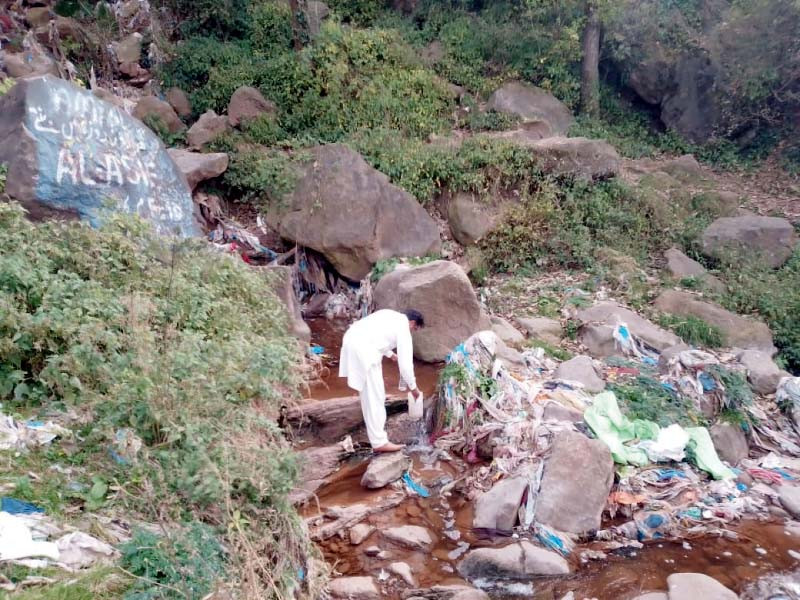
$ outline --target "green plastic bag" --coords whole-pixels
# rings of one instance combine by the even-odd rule
[[[708,431],[705,427],[686,428],[686,430],[689,434],[689,440],[687,447],[689,458],[701,469],[711,474],[714,479],[731,479],[735,478],[735,474],[721,462],[714,447],[712,440]]]
[[[644,466],[650,462],[644,450],[625,446],[624,442],[636,439],[654,439],[658,434],[659,429],[657,424],[641,420],[631,421],[621,413],[615,395],[611,392],[605,392],[595,396],[592,406],[587,409],[584,414],[584,419],[594,432],[596,436],[608,446],[616,463]]]

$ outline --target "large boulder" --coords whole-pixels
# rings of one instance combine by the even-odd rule
[[[725,286],[723,282],[716,277],[710,274],[701,264],[685,255],[685,254],[676,248],[671,248],[664,253],[664,257],[667,261],[666,269],[671,276],[676,279],[684,279],[691,278],[695,279],[708,289],[715,292],[721,293],[725,291]]]
[[[768,265],[773,268],[781,267],[791,256],[798,241],[797,235],[791,223],[783,218],[746,215],[735,217],[724,217],[716,220],[707,227],[702,236],[702,248],[705,255],[717,258],[725,258],[731,253],[743,253],[747,256],[757,255]]]
[[[450,229],[454,239],[461,244],[466,246],[476,243],[494,227],[502,213],[502,209],[494,206],[477,198],[472,194],[464,192],[458,192],[447,203],[446,212]]]
[[[184,130],[186,126],[180,119],[170,104],[154,96],[145,96],[139,100],[133,112],[133,116],[142,121],[151,120],[158,120],[166,127],[170,133],[177,133]]]
[[[518,129],[510,131],[488,134],[484,136],[491,139],[508,140],[529,150],[538,160],[539,166],[544,173],[562,176],[571,176],[588,181],[613,177],[620,172],[622,161],[615,148],[603,140],[580,137],[567,137],[559,136],[540,139],[536,133],[528,129]]]
[[[702,301],[696,295],[689,292],[677,290],[666,290],[655,300],[654,307],[664,313],[681,316],[692,316],[700,319],[720,329],[723,335],[724,342],[727,346],[745,349],[756,349],[766,352],[771,355],[775,353],[772,334],[766,324],[757,320],[745,318],[729,311],[713,303]]]
[[[206,180],[215,178],[223,174],[226,170],[228,166],[228,153],[200,153],[179,149],[169,149],[168,152],[180,171],[186,178],[191,190],[194,190],[199,183]]]
[[[549,344],[558,345],[561,341],[563,333],[562,326],[559,320],[544,317],[525,317],[521,318],[516,318],[519,324],[531,338],[545,342]]]
[[[274,114],[277,109],[276,105],[264,97],[258,89],[248,86],[241,86],[235,91],[230,100],[228,108],[228,119],[230,124],[235,127],[249,120],[252,120],[264,114]]]
[[[523,477],[516,477],[503,480],[497,483],[488,491],[479,496],[476,502],[473,520],[473,528],[506,531],[511,531],[516,523],[521,502],[528,485],[527,479]]]
[[[591,358],[587,356],[577,356],[560,364],[553,374],[553,378],[582,384],[585,390],[591,393],[597,393],[602,392],[605,388],[605,383],[598,373]]]
[[[548,575],[564,575],[570,572],[569,564],[563,557],[552,551],[534,545],[527,541],[523,541],[500,548],[480,548],[470,551],[458,566],[458,572],[467,580],[530,580],[537,576]]]
[[[420,266],[412,267],[399,267],[382,278],[375,287],[373,297],[377,309],[387,308],[398,310],[417,309],[424,317],[426,326],[413,334],[415,356],[424,361],[435,362],[444,360],[453,348],[477,332],[491,327],[482,309],[466,273],[457,264],[446,261],[435,261]]]
[[[747,458],[749,454],[749,448],[746,436],[739,425],[731,423],[722,422],[718,422],[711,427],[709,432],[715,448],[719,456],[733,466],[737,465],[741,460]]]
[[[738,600],[737,594],[707,575],[696,573],[675,573],[667,577],[667,582],[669,593],[669,600]]]
[[[323,253],[341,275],[359,281],[368,274],[377,261],[394,257],[422,256],[439,252],[441,245],[437,224],[411,195],[390,183],[387,177],[367,164],[360,155],[345,145],[333,144],[311,148],[308,152],[314,157],[302,170],[293,193],[285,200],[284,205],[270,212],[267,218],[283,237]]]
[[[614,480],[614,463],[608,446],[600,440],[592,440],[582,434],[565,430],[556,436],[551,453],[545,463],[539,494],[536,504],[535,520],[559,531],[581,534],[600,528],[601,516]]]
[[[778,367],[767,353],[756,350],[745,350],[738,355],[737,360],[747,369],[747,378],[753,390],[759,394],[770,394],[775,393],[780,380],[784,377],[791,375]]]
[[[57,63],[35,38],[31,32],[24,37],[22,51],[14,53],[6,51],[2,54],[3,63],[5,71],[11,78],[21,78],[48,75],[59,76],[59,71]]]
[[[178,115],[182,118],[188,118],[192,113],[192,109],[191,102],[186,92],[177,87],[173,87],[168,90],[165,95],[166,100]]]
[[[630,310],[610,301],[604,301],[582,310],[577,313],[577,317],[581,324],[579,335],[580,342],[587,347],[590,355],[596,358],[601,358],[621,353],[613,336],[615,328],[620,324],[625,324],[632,335],[640,341],[659,352],[679,344],[681,340],[675,335],[659,327]]]
[[[138,63],[141,59],[143,35],[135,31],[117,42],[111,43],[117,58],[119,64],[130,63]]]
[[[187,132],[186,139],[189,145],[194,148],[201,148],[211,142],[218,137],[230,131],[230,127],[227,117],[218,115],[213,110],[209,110],[201,115],[200,117]]]
[[[149,129],[117,107],[66,81],[46,76],[22,80],[0,100],[0,162],[8,166],[6,193],[26,206],[34,218],[62,215],[84,218],[94,224],[101,224],[109,206],[114,210],[137,214],[150,221],[158,232],[195,236],[201,232],[194,218],[194,205],[186,181],[158,138]]]
[[[328,586],[328,590],[332,598],[339,600],[380,600],[382,597],[380,590],[372,577],[341,577],[331,580]]]
[[[565,105],[546,90],[518,82],[509,82],[494,92],[489,99],[487,109],[516,116],[526,123],[540,123],[547,127],[547,136],[566,135],[574,119],[572,113]]]
[[[492,315],[490,319],[492,330],[503,343],[514,345],[518,345],[524,342],[525,338],[523,334],[519,331],[510,323],[506,320],[498,316]]]
[[[392,452],[377,456],[371,460],[361,480],[361,485],[369,489],[379,489],[401,478],[411,465],[411,459],[402,452]]]
[[[274,291],[282,301],[286,308],[290,333],[298,339],[306,343],[310,342],[311,336],[310,326],[303,320],[300,307],[294,289],[294,279],[292,267],[278,265],[274,266],[265,267],[265,271],[270,279]]]

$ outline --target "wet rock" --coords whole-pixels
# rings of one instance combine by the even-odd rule
[[[371,557],[377,557],[382,552],[380,548],[377,546],[370,546],[364,550],[364,554]]]
[[[314,497],[318,489],[326,482],[328,478],[340,468],[341,462],[348,454],[340,443],[331,446],[317,447],[311,447],[299,452],[301,468],[299,480],[289,495],[289,501],[294,505],[302,504]]]
[[[228,108],[228,119],[230,124],[235,127],[249,120],[252,120],[264,114],[274,115],[277,110],[276,105],[264,97],[258,89],[248,86],[241,86],[235,91],[230,100]]]
[[[382,278],[374,288],[374,300],[377,309],[388,308],[398,310],[417,309],[424,315],[426,326],[413,334],[415,356],[423,361],[434,362],[444,360],[452,349],[475,333],[490,328],[488,318],[484,315],[474,290],[465,272],[457,264],[446,261],[436,261],[419,266],[413,267],[399,267]]]
[[[519,324],[527,333],[530,337],[550,344],[557,345],[560,343],[562,336],[562,328],[561,324],[558,320],[542,317],[537,317],[533,318],[517,318]]]
[[[535,513],[536,521],[560,531],[575,533],[584,533],[600,528],[601,515],[613,483],[614,465],[609,448],[599,440],[591,440],[580,433],[565,431],[558,434],[554,440],[550,456],[546,460]]]
[[[414,550],[429,550],[433,543],[433,538],[429,530],[424,527],[409,525],[384,529],[381,534],[388,540]]]
[[[597,393],[602,392],[605,388],[605,383],[598,373],[594,365],[593,361],[590,357],[581,355],[573,358],[560,364],[553,374],[553,378],[567,381],[576,382],[582,384],[585,390],[591,393]]]
[[[588,139],[581,137],[546,137],[541,140],[536,132],[530,129],[518,129],[512,131],[484,134],[484,137],[510,141],[526,148],[536,157],[543,172],[556,175],[569,175],[588,181],[612,177],[618,174],[621,168],[621,159],[615,148],[603,140]]]
[[[186,118],[192,115],[192,109],[191,102],[187,94],[179,88],[173,87],[168,90],[165,95],[167,101],[181,118]]]
[[[389,182],[388,177],[368,165],[360,155],[342,143],[313,147],[306,151],[313,157],[301,170],[293,192],[279,207],[269,213],[268,221],[283,237],[324,254],[341,275],[356,281],[365,277],[379,260],[405,256],[422,256],[439,253],[441,246],[437,224],[413,196]]]
[[[474,194],[463,192],[459,192],[447,201],[447,217],[451,232],[455,240],[465,246],[475,244],[495,226],[502,212],[490,203],[479,198]]]
[[[110,203],[114,210],[137,214],[152,223],[157,232],[170,234],[177,230],[180,235],[191,236],[201,234],[195,218],[195,206],[185,180],[157,137],[140,122],[115,106],[96,97],[93,93],[60,79],[44,76],[21,81],[0,99],[0,137],[5,143],[0,145],[0,162],[7,165],[6,193],[24,205],[32,218],[78,217],[98,226],[104,221]]]
[[[378,587],[372,577],[340,577],[332,580],[328,586],[328,590],[333,598],[343,600],[379,600],[382,596]]]
[[[117,59],[120,64],[129,63],[138,63],[141,57],[142,43],[143,36],[139,33],[135,32],[125,37],[121,40],[113,44],[113,46]]]
[[[583,415],[580,411],[564,406],[552,399],[545,404],[543,412],[543,420],[551,420],[573,422],[579,422],[583,420]]]
[[[782,370],[776,365],[768,354],[755,350],[747,350],[742,352],[737,356],[737,360],[747,369],[747,377],[750,384],[754,391],[760,394],[771,394],[775,393],[780,380],[784,377],[790,376],[790,374]]]
[[[293,284],[293,274],[292,267],[277,265],[273,266],[265,267],[264,272],[271,278],[272,288],[278,296],[283,302],[287,310],[289,330],[292,335],[303,342],[310,342],[311,336],[311,332],[307,323],[303,320],[299,304],[296,297]]]
[[[197,122],[193,124],[186,134],[186,138],[189,145],[194,148],[201,148],[209,143],[221,135],[231,130],[226,117],[217,115],[213,110],[209,110],[201,115]]]
[[[411,466],[411,459],[402,452],[394,452],[379,455],[371,460],[361,480],[361,485],[369,489],[379,489],[401,478],[403,474]]]
[[[540,575],[560,575],[569,573],[570,569],[566,560],[556,553],[534,545],[527,541],[523,541],[500,548],[481,548],[470,551],[458,566],[459,573],[466,579],[471,580],[482,579],[495,580],[499,579],[528,580]]]
[[[677,573],[671,575],[667,578],[667,582],[669,591],[669,600],[696,600],[701,598],[704,600],[737,600],[738,596],[732,591],[707,575],[696,573]]]
[[[188,151],[180,149],[169,149],[168,152],[179,169],[185,176],[189,185],[190,189],[194,190],[200,182],[220,176],[225,172],[228,166],[228,157],[227,153],[200,153]]]
[[[682,341],[677,336],[659,327],[630,310],[612,302],[608,301],[599,303],[578,312],[577,317],[582,323],[579,333],[579,339],[587,348],[590,355],[596,358],[601,358],[621,353],[616,347],[613,335],[615,327],[620,323],[625,323],[633,336],[659,352],[672,346],[678,345]]]
[[[774,354],[775,350],[771,331],[763,322],[743,317],[729,311],[714,303],[702,301],[698,296],[689,292],[676,290],[666,290],[654,302],[655,308],[669,314],[681,316],[693,316],[719,328],[723,334],[724,342],[727,346],[748,349],[755,349]]]
[[[330,10],[327,4],[318,0],[308,0],[305,4],[305,13],[309,36],[313,38],[319,35],[323,21],[330,15]]]
[[[673,278],[680,279],[693,278],[697,280],[709,290],[721,293],[726,289],[724,283],[716,277],[712,275],[699,263],[690,258],[676,248],[671,248],[665,252],[664,256],[667,261],[667,270]]]
[[[361,523],[356,525],[349,530],[349,537],[351,545],[359,545],[364,541],[375,531],[375,527],[365,523]]]
[[[171,106],[167,103],[154,96],[145,96],[139,100],[133,112],[133,116],[140,120],[145,121],[151,119],[156,119],[160,120],[170,133],[176,133],[184,130],[186,126],[180,119]]]
[[[521,344],[525,339],[524,335],[520,332],[508,321],[498,316],[491,316],[490,321],[492,325],[492,330],[504,343],[514,345]]]
[[[774,268],[780,267],[790,258],[798,240],[797,235],[791,223],[783,218],[750,215],[735,217],[724,217],[716,220],[707,227],[702,236],[702,250],[707,256],[724,259],[732,252],[744,252],[747,256],[760,255],[767,265]]]
[[[784,484],[778,487],[779,497],[780,502],[784,509],[792,515],[796,519],[800,519],[800,486]]]
[[[404,562],[395,562],[388,565],[388,570],[402,579],[408,586],[416,586],[416,581],[412,574],[410,566]]]
[[[409,595],[405,597],[405,600],[490,600],[490,597],[484,592],[468,586],[460,585],[442,585],[422,590],[421,589],[413,590]]]
[[[713,425],[710,430],[710,434],[715,448],[719,456],[731,465],[735,466],[743,459],[748,457],[749,452],[749,448],[746,436],[741,427],[735,424],[723,422],[718,422]]]
[[[563,103],[548,92],[540,88],[517,82],[509,82],[493,93],[489,99],[487,109],[516,116],[526,123],[540,123],[546,127],[546,136],[566,135],[574,119],[572,113]]]
[[[503,479],[497,483],[488,491],[484,493],[476,500],[473,522],[473,528],[495,529],[503,531],[511,531],[516,523],[521,502],[528,485],[527,479],[521,477]]]

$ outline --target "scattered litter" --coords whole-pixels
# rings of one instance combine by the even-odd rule
[[[321,355],[325,353],[325,348],[321,346],[317,345],[313,345],[309,347],[309,352],[314,355]]]
[[[411,491],[424,498],[428,498],[430,496],[430,492],[426,488],[419,484],[414,481],[411,477],[410,473],[407,471],[403,474],[402,480]]]
[[[0,450],[13,449],[22,450],[29,447],[46,445],[50,443],[57,437],[69,437],[72,433],[67,429],[54,423],[30,420],[23,423],[16,421],[13,417],[0,413]]]
[[[31,529],[21,517],[4,512],[0,512],[0,561],[13,560],[35,557],[43,557],[55,560],[59,559],[59,549],[56,544],[50,542],[33,540]]]
[[[557,532],[541,524],[536,524],[536,538],[545,546],[560,553],[565,556],[569,555],[574,548],[575,542],[564,533]]]
[[[100,562],[104,562],[114,557],[116,552],[113,547],[85,533],[79,531],[67,534],[55,541],[60,555],[58,559],[58,563],[70,569],[79,569],[88,567]]]
[[[116,431],[112,448],[109,450],[112,457],[118,464],[127,465],[135,463],[143,444],[142,440],[137,436],[133,429],[127,428],[123,428]]]

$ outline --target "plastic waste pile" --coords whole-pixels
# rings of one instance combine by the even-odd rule
[[[33,420],[22,422],[16,421],[13,417],[0,413],[0,450],[14,449],[19,450],[24,450],[30,447],[46,445],[53,441],[57,437],[69,437],[71,432],[58,424]]]
[[[612,549],[649,539],[682,537],[712,533],[733,536],[724,526],[747,515],[765,515],[775,492],[769,485],[800,476],[800,446],[775,403],[760,405],[753,401],[752,394],[736,388],[730,373],[737,369],[732,357],[690,349],[665,360],[638,340],[621,324],[614,333],[619,348],[629,359],[611,359],[605,369],[606,381],[651,386],[680,406],[702,408],[712,404],[715,410],[734,407],[745,414],[753,448],[770,453],[758,460],[742,460],[738,470],[720,460],[707,427],[628,418],[620,408],[616,394],[609,390],[595,395],[586,392],[579,383],[561,381],[552,377],[556,364],[537,349],[524,352],[525,368],[516,368],[497,357],[500,341],[491,330],[477,333],[451,351],[441,377],[432,438],[433,447],[460,455],[469,463],[483,463],[465,479],[466,495],[475,497],[503,477],[526,476],[529,484],[519,511],[519,525],[545,545],[566,555],[573,545],[570,536],[549,529],[535,522],[535,506],[545,459],[555,432],[577,430],[606,443],[618,468],[606,509],[612,517],[628,517],[627,524],[598,532],[596,537]],[[800,418],[800,378],[786,378],[781,384],[777,398]],[[583,415],[583,421],[545,419],[545,407],[554,402]]]

